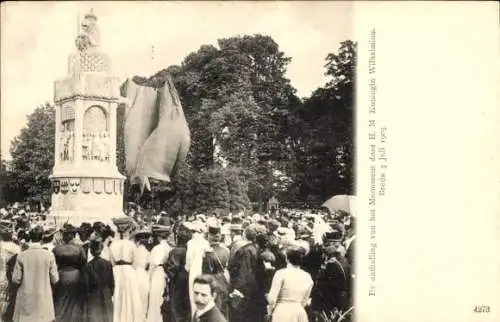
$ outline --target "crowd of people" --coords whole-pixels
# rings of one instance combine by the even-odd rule
[[[2,321],[29,322],[67,321],[76,322],[187,322],[192,321],[223,322],[349,321],[354,315],[352,296],[354,273],[355,218],[346,212],[321,209],[317,211],[278,210],[268,214],[234,215],[203,214],[184,216],[171,216],[164,212],[146,218],[138,211],[132,211],[125,217],[108,222],[83,223],[77,227],[67,223],[58,228],[43,215],[30,216],[19,211],[12,213],[3,211],[0,232],[0,310]]]

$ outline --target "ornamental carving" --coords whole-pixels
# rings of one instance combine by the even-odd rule
[[[91,192],[92,188],[92,179],[88,178],[82,178],[81,181],[81,186],[82,192],[87,194]]]
[[[83,160],[110,161],[110,143],[109,136],[107,132],[103,132],[101,133],[84,133],[82,137],[82,156]]]
[[[53,192],[54,194],[58,194],[60,191],[60,181],[58,180],[53,180],[52,183]]]
[[[73,178],[69,180],[70,191],[75,194],[79,191],[78,190],[80,185],[80,179],[78,178]]]
[[[106,161],[110,161],[110,139],[108,131],[108,121],[106,112],[99,106],[92,106],[85,111],[83,122],[82,147],[82,158],[85,160]]]
[[[74,120],[69,120],[62,122],[59,140],[59,145],[60,161],[70,161],[74,160],[74,147],[75,139],[74,124]]]
[[[65,178],[64,178],[60,180],[60,189],[61,193],[66,194],[69,190],[69,179]]]
[[[120,180],[116,179],[114,181],[114,193],[116,194],[120,194]]]
[[[93,189],[94,193],[99,194],[100,194],[103,192],[104,188],[104,179],[100,178],[96,178],[98,179],[93,179]]]
[[[106,179],[104,189],[107,194],[112,194],[114,189],[114,180],[112,179]]]
[[[85,15],[84,19],[81,23],[79,32],[75,42],[77,49],[80,51],[92,50],[98,48],[100,45],[100,35],[99,30],[97,24],[97,18],[92,10],[87,14]]]

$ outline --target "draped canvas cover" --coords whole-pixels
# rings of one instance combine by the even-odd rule
[[[127,89],[127,96],[129,103],[126,110],[124,134],[127,173],[132,184],[141,184],[141,190],[145,187],[150,190],[149,178],[169,182],[171,178],[185,159],[190,146],[190,133],[177,92],[171,78],[167,77],[165,85],[159,89],[137,85],[132,80],[128,80]]]

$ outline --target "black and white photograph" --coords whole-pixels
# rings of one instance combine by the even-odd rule
[[[355,118],[357,43],[354,35],[352,2],[134,2],[130,1],[68,2],[4,2],[1,8],[1,94],[0,243],[0,321],[12,322],[354,322],[355,249],[357,220]]]
[[[0,120],[0,321],[10,322],[477,322],[500,322],[500,122],[500,6],[498,2],[458,1],[5,1],[0,4],[1,89]]]

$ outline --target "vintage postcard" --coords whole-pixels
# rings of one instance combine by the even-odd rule
[[[414,321],[447,322],[500,321],[500,51],[499,4],[492,2],[276,1],[130,1],[6,2],[1,4],[0,202],[0,321],[98,321],[143,322],[176,321],[285,322]]]

